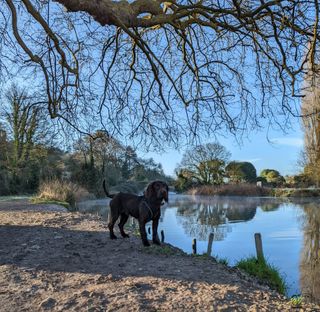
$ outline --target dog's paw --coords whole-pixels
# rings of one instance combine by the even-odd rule
[[[110,239],[117,239],[117,236],[113,235],[110,235]]]
[[[153,240],[153,244],[160,245],[161,245],[160,240],[156,239],[158,240]]]
[[[150,245],[151,244],[147,241],[143,241],[143,245],[146,247],[149,247]]]

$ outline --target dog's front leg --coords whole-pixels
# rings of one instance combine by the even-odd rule
[[[158,228],[159,218],[155,218],[154,220],[153,218],[152,227],[152,240],[154,244],[161,245],[158,234],[157,229],[158,231]]]
[[[146,221],[144,220],[139,220],[139,226],[141,238],[144,246],[150,246],[150,243],[148,242],[147,235],[145,228]]]

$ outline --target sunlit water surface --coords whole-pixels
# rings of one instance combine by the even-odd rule
[[[222,259],[227,259],[229,265],[235,265],[238,260],[255,254],[254,233],[261,233],[262,237],[264,254],[269,263],[277,267],[288,285],[288,296],[301,294],[313,301],[320,302],[320,200],[312,198],[299,200],[289,199],[262,198],[244,197],[213,197],[176,195],[170,194],[169,203],[162,208],[162,214],[159,226],[159,234],[162,229],[165,234],[165,241],[190,253],[192,252],[192,239],[197,238],[197,253],[201,254],[207,251],[209,233],[214,233],[214,240],[212,248],[212,255]],[[79,203],[79,210],[99,214],[105,218],[108,218],[108,200],[95,200]]]

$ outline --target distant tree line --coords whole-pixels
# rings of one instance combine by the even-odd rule
[[[180,163],[176,169],[176,189],[179,191],[184,191],[192,187],[207,185],[238,184],[245,183],[255,183],[259,181],[265,186],[276,187],[302,187],[309,186],[311,182],[303,173],[293,176],[289,176],[283,177],[277,170],[271,169],[263,169],[258,177],[256,169],[252,163],[244,161],[229,161],[231,154],[227,149],[217,142],[200,145],[195,148],[187,150],[184,154]]]
[[[85,134],[75,143],[71,152],[63,151],[54,144],[55,133],[52,129],[52,125],[40,108],[37,102],[34,102],[34,97],[29,96],[26,91],[13,86],[7,94],[0,112],[0,195],[28,193],[34,193],[42,180],[55,179],[68,179],[84,187],[89,191],[96,194],[101,193],[101,183],[105,178],[109,187],[119,185],[125,188],[133,187],[132,191],[137,191],[149,181],[156,179],[163,179],[168,180],[163,171],[161,164],[157,164],[153,159],[143,159],[138,156],[132,147],[123,145],[103,131],[97,131],[89,136]]]
[[[117,140],[109,136],[105,131],[99,130],[94,133],[90,136],[86,136],[78,140],[74,147],[74,151],[68,159],[66,172],[71,175],[71,179],[76,181],[81,185],[85,187],[90,191],[97,194],[101,193],[101,182],[105,179],[109,187],[117,186],[119,190],[137,192],[144,187],[147,182],[159,179],[168,181],[171,179],[165,175],[161,164],[155,162],[152,158],[146,159],[140,158],[131,146],[124,146]]]

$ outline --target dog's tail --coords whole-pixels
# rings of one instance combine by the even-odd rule
[[[112,198],[116,195],[114,194],[109,194],[109,193],[106,188],[105,181],[104,179],[103,181],[103,188],[105,193],[107,197]]]

